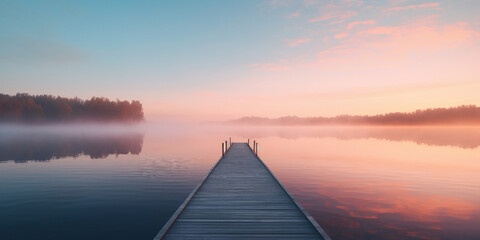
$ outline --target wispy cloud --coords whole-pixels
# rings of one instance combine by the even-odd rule
[[[379,26],[363,30],[353,35],[347,32],[341,32],[334,35],[334,39],[345,39],[341,44],[328,48],[317,53],[317,58],[314,62],[279,61],[253,65],[256,69],[270,71],[303,69],[305,67],[314,67],[323,66],[329,69],[361,68],[365,69],[371,67],[377,69],[383,66],[394,66],[412,54],[435,53],[440,53],[447,49],[457,48],[469,46],[477,42],[480,38],[480,33],[476,31],[467,23],[457,23],[445,25],[438,25],[438,23],[431,19],[423,20],[417,21],[406,25],[394,26]],[[324,42],[328,42],[328,38],[324,38]]]
[[[417,22],[407,25],[402,26],[376,27],[362,31],[354,35],[342,44],[318,53],[318,60],[316,64],[325,65],[332,65],[333,63],[344,68],[348,66],[358,66],[358,60],[362,60],[361,65],[377,68],[383,64],[390,65],[398,63],[412,54],[434,53],[438,53],[446,49],[451,49],[468,46],[478,41],[480,34],[473,29],[466,23],[458,23],[441,26],[439,26],[429,21],[424,22]],[[343,37],[343,35],[335,37]]]
[[[341,39],[349,36],[350,35],[346,32],[341,32],[343,33],[336,34],[333,36],[337,39]]]
[[[293,47],[294,47],[307,42],[309,42],[313,39],[307,38],[300,38],[302,39],[286,40],[284,41],[286,42],[288,46]]]
[[[438,7],[439,5],[439,3],[437,2],[435,3],[431,3],[415,5],[403,6],[401,6],[390,8],[383,10],[384,13],[389,13],[395,11],[407,10],[412,9],[429,8]]]
[[[335,11],[329,12],[317,18],[310,19],[309,22],[312,22],[310,23],[321,21],[333,19],[347,19],[357,15],[359,14],[355,11],[348,10],[346,11],[338,10],[340,11]]]
[[[369,25],[373,25],[377,23],[376,22],[375,20],[368,20],[364,21],[360,21],[350,22],[347,27],[347,29],[351,29],[356,26],[359,25],[365,24]]]

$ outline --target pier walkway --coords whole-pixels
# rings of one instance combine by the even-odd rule
[[[300,205],[246,143],[233,143],[226,153],[214,166],[199,185],[192,192],[154,239],[253,239],[330,239],[320,226],[314,220]]]

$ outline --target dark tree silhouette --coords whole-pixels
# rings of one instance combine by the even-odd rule
[[[480,125],[480,107],[473,105],[462,105],[462,106],[447,108],[438,108],[422,110],[418,110],[414,112],[406,113],[399,112],[383,114],[371,116],[364,115],[362,116],[342,115],[334,117],[310,117],[304,118],[293,116],[274,118],[246,117],[230,121],[230,123],[239,124],[252,124],[275,125],[326,125],[330,124],[353,125]]]
[[[123,122],[135,122],[142,121],[144,117],[142,105],[139,101],[111,101],[107,98],[93,97],[89,100],[84,100],[77,98],[67,98],[49,95],[31,95],[23,93],[19,93],[13,96],[0,94],[0,122],[60,122],[83,121],[105,121],[110,122],[114,121]]]

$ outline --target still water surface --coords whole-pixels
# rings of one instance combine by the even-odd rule
[[[0,239],[152,239],[195,186],[221,155],[221,142],[229,137],[234,141],[258,140],[260,146],[259,155],[290,191],[333,239],[480,239],[480,128],[462,127],[389,127],[225,127],[163,126],[147,125],[133,128],[91,126],[87,127],[22,128],[0,127]]]

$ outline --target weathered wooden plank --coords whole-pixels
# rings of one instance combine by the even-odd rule
[[[207,236],[201,236],[194,234],[169,234],[169,239],[196,239],[194,240],[202,239],[217,240],[223,239],[221,240],[230,239],[234,240],[237,239],[250,239],[254,240],[269,239],[282,239],[297,240],[314,239],[318,236],[315,234],[274,234],[270,233],[266,234],[246,234],[239,233],[235,234],[211,234]]]
[[[233,143],[231,147],[209,172],[202,181],[194,190],[154,239],[330,239],[320,227],[285,188],[268,168],[253,152],[246,143]]]

